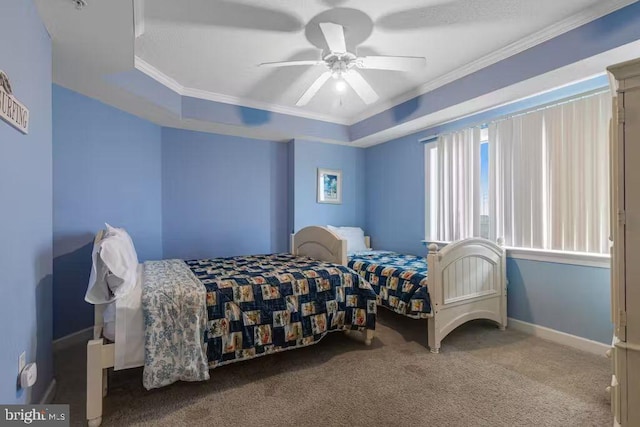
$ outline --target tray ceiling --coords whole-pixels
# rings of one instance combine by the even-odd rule
[[[365,0],[281,0],[277,1],[257,0],[232,1],[218,0],[164,0],[138,1],[137,37],[135,44],[135,54],[158,73],[175,81],[191,93],[207,98],[266,108],[286,108],[304,115],[350,123],[419,93],[422,86],[571,16],[596,4],[599,0],[401,0],[392,2]],[[318,26],[318,22],[335,22],[345,27],[348,49],[360,55],[393,55],[424,56],[428,60],[425,68],[410,72],[363,70],[359,71],[381,97],[375,105],[365,105],[350,88],[340,94],[330,80],[305,108],[294,106],[299,97],[325,69],[322,65],[267,69],[256,66],[263,62],[321,58],[326,49]]]

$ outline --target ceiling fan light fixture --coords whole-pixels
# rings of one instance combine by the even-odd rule
[[[411,71],[424,66],[426,61],[424,57],[398,56],[386,56],[376,55],[359,57],[352,53],[347,51],[345,40],[345,31],[343,26],[329,22],[318,23],[328,46],[328,53],[320,60],[306,60],[271,62],[259,64],[266,67],[284,67],[298,65],[322,65],[326,66],[326,71],[317,78],[295,104],[301,107],[307,105],[309,102],[329,79],[333,78],[336,82],[334,87],[337,92],[344,92],[348,85],[360,98],[366,105],[373,104],[379,100],[379,96],[367,81],[357,70],[362,69],[374,69],[392,71]]]

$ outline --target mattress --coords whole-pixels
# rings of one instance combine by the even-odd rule
[[[144,267],[141,263],[138,267],[138,275],[136,283],[131,292],[110,304],[103,313],[103,336],[109,340],[118,343],[115,347],[115,357],[114,370],[143,366],[144,362],[144,330],[142,304],[142,291]]]
[[[425,258],[411,255],[406,255],[388,251],[365,251],[348,254],[348,266],[357,272],[363,278],[370,283],[377,295],[378,304],[391,310],[412,318],[423,318],[430,317],[431,308],[427,285],[427,272],[428,266]]]
[[[369,284],[345,266],[324,263],[286,254],[208,260],[179,261],[181,265],[194,276],[206,294],[207,329],[206,334],[209,368],[282,350],[313,344],[331,330],[354,329],[375,329],[375,294]],[[145,348],[154,341],[145,341],[143,286],[147,291],[147,299],[151,295],[149,286],[167,279],[166,270],[155,279],[151,269],[145,274],[145,265],[138,266],[138,280],[130,293],[118,299],[104,311],[103,337],[116,342],[114,370],[145,366]],[[153,325],[154,311],[146,304],[149,321]],[[258,340],[266,340],[264,345],[258,345]]]

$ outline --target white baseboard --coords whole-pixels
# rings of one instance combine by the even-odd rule
[[[564,345],[600,356],[604,356],[606,351],[612,347],[609,345],[545,327],[533,324],[512,318],[508,318],[508,326],[512,329],[550,341]]]
[[[53,351],[55,351],[70,347],[70,346],[84,342],[85,343],[91,339],[93,335],[93,327],[90,327],[79,331],[60,338],[53,341]]]
[[[57,379],[53,378],[50,383],[45,393],[39,403],[40,405],[44,405],[52,403],[55,396],[55,395],[57,384],[56,380]]]

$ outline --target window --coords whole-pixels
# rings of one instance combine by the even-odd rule
[[[435,142],[425,144],[427,206],[426,239],[430,241],[450,241],[476,236],[495,240],[500,236],[508,247],[600,254],[608,253],[609,190],[608,131],[610,115],[610,96],[608,92],[601,92],[493,122],[480,128],[471,128],[439,136]]]

